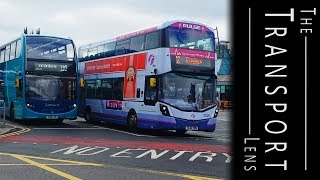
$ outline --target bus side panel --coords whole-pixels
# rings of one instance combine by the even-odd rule
[[[23,84],[24,80],[22,74],[22,63],[25,62],[21,59],[24,59],[21,55],[20,58],[12,60],[7,61],[6,64],[4,82],[5,80],[6,102],[6,113],[8,117],[10,113],[10,107],[11,103],[14,105],[15,109],[15,118],[18,119],[22,119],[23,115],[24,99],[22,98],[23,94],[22,93],[22,87],[20,91],[15,87],[15,82],[16,78],[21,78]]]
[[[126,125],[127,123],[127,113],[122,110],[122,107],[119,106],[115,107],[108,107],[107,109],[107,100],[99,100],[101,101],[102,109],[102,114],[99,115],[99,120],[104,121],[105,121],[118,124]],[[123,102],[115,100],[113,100],[111,101],[119,102],[122,104]]]

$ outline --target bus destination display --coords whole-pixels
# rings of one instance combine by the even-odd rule
[[[67,72],[69,67],[71,66],[71,64],[61,63],[43,62],[29,62],[28,65],[28,70],[31,71],[40,71],[57,72]]]

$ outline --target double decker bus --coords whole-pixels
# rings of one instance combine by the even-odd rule
[[[5,115],[12,120],[50,119],[60,123],[65,119],[77,119],[76,92],[76,51],[72,39],[33,34],[31,35],[24,34],[10,42],[0,46],[0,100],[4,100],[6,107]]]
[[[80,99],[79,106],[79,116],[83,116],[88,121],[104,121],[126,125],[134,132],[139,128],[150,129],[175,130],[182,134],[190,130],[211,132],[215,130],[217,112],[218,114],[216,95],[215,54],[215,38],[213,29],[203,24],[189,21],[170,21],[162,24],[123,35],[107,40],[80,46],[78,51],[79,61],[78,65],[80,86],[79,95]]]

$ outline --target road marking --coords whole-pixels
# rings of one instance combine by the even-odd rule
[[[106,129],[117,132],[119,132],[127,134],[136,136],[141,137],[156,137],[158,136],[153,136],[147,135],[137,134],[124,131],[112,129],[110,128],[104,128]]]
[[[43,136],[26,135],[22,136],[14,136],[0,139],[0,142],[12,142],[27,143],[31,144],[35,142],[35,141],[39,144],[49,144],[70,145],[74,145],[76,144],[80,146],[99,146],[111,148],[112,147],[132,148],[155,149],[180,150],[199,151],[225,152],[229,152],[231,151],[228,146],[224,146],[205,144],[199,144],[164,142],[157,142],[150,140],[151,141],[128,140],[104,139],[87,138],[87,139],[82,138],[78,137],[64,137],[62,136],[58,138],[55,136]]]
[[[26,166],[26,165],[30,166],[35,166],[42,169],[58,175],[67,179],[74,180],[80,180],[80,178],[76,177],[58,170],[50,167],[49,166],[57,165],[70,166],[78,166],[82,165],[89,166],[104,166],[103,164],[99,164],[91,163],[81,162],[66,160],[55,159],[47,158],[32,156],[23,155],[17,154],[5,153],[1,153],[0,151],[0,155],[9,156],[10,156],[25,162],[29,164],[0,164],[0,166],[16,166],[14,165],[22,166],[22,165]],[[48,164],[47,163],[45,164],[39,163],[31,159],[45,160],[49,161],[60,162],[69,163],[67,164],[58,163]]]
[[[221,179],[213,177],[207,177],[194,175],[184,174],[175,173],[162,171],[150,170],[136,168],[132,168],[132,169],[144,172],[147,172],[155,174],[160,174],[172,176],[180,177],[192,180],[221,180]]]
[[[62,164],[56,163],[58,164],[43,164],[41,165],[52,166],[85,166],[82,164]],[[0,164],[0,166],[34,166],[31,164]]]
[[[178,137],[170,136],[164,136],[150,135],[138,134],[125,131],[118,130],[110,128],[103,127],[97,126],[93,126],[93,128],[56,128],[31,128],[34,130],[58,130],[56,129],[63,130],[108,130],[116,132],[118,132],[135,136],[140,137],[149,137],[153,138],[158,137],[168,137],[172,138],[189,139],[199,139],[199,138],[207,140],[214,140],[214,138],[207,134],[201,132],[195,131],[190,131],[186,134],[196,135],[200,135],[205,137],[186,137],[176,136]],[[218,130],[230,130],[228,129],[215,129]]]
[[[40,168],[58,175],[67,179],[74,180],[80,180],[80,178],[71,175],[50,167],[48,166],[83,166],[81,165],[90,166],[94,166],[107,167],[107,166],[102,164],[99,164],[82,162],[67,160],[56,159],[40,157],[8,153],[1,153],[0,151],[0,156],[2,155],[6,156],[10,156],[25,162],[28,164],[0,164],[0,166],[35,166]],[[111,167],[119,169],[131,170],[149,173],[154,174],[161,174],[171,176],[180,177],[192,180],[221,180],[220,178],[212,177],[208,177],[197,175],[186,174],[182,174],[170,172],[163,171],[153,170],[138,168],[134,168],[122,166],[108,166],[108,167]],[[54,163],[50,164],[46,163],[39,163],[35,161],[34,161],[30,159],[45,160],[57,162],[64,162],[62,163]]]
[[[81,179],[76,177],[63,172],[50,167],[36,162],[24,157],[20,155],[14,155],[12,154],[11,156],[16,158],[17,159],[21,160],[35,166],[45,170],[53,173],[63,177],[72,180],[70,179],[75,180],[79,180]]]
[[[25,133],[31,130],[31,129],[20,126],[9,124],[11,126],[18,128],[22,129],[21,130],[14,132],[1,135],[0,134],[0,138],[5,137],[16,135],[21,135],[19,134]]]

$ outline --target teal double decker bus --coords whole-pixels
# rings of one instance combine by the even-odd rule
[[[58,37],[39,35],[34,34],[30,35],[23,34],[18,38],[10,42],[0,46],[0,100],[4,100],[5,104],[5,115],[12,120],[21,120],[44,119],[53,120],[60,123],[65,119],[77,119],[76,90],[76,76],[77,72],[75,47],[72,39]],[[3,111],[0,114],[3,115]]]

